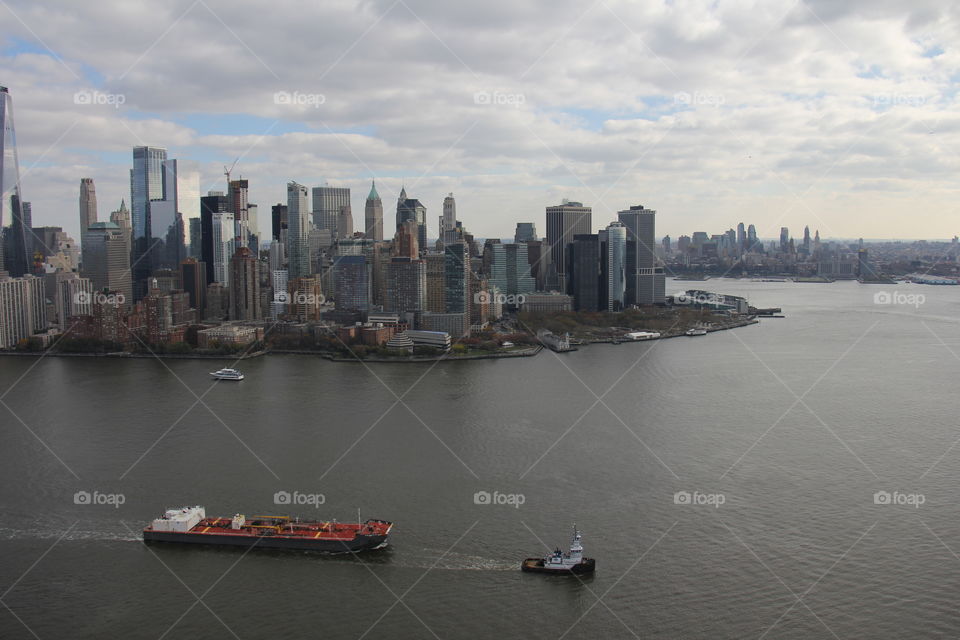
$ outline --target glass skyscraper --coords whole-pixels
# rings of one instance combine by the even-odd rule
[[[30,226],[25,219],[25,213],[20,190],[18,159],[12,104],[12,99],[7,88],[0,85],[0,121],[2,125],[0,136],[0,188],[2,195],[0,202],[0,229],[8,218],[11,226],[3,230],[2,257],[0,264],[15,278],[30,272],[30,248],[32,244],[29,240]]]

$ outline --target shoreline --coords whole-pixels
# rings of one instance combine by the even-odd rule
[[[328,352],[291,349],[268,349],[242,355],[196,354],[161,354],[122,352],[105,353],[91,352],[64,352],[50,351],[46,352],[0,351],[0,356],[45,357],[63,357],[117,359],[146,359],[157,358],[164,359],[223,360],[235,362],[272,355],[301,355],[316,356],[332,362],[347,363],[369,362],[386,363],[417,363],[441,361],[460,361],[532,357],[549,348],[541,344],[525,349],[519,349],[513,352],[458,355],[443,354],[434,356],[387,357],[379,356],[366,357],[362,359]],[[637,340],[606,338],[587,339],[573,346],[580,348],[596,344],[611,344],[615,345],[651,342],[681,337],[685,337],[685,329],[680,331],[648,340]],[[754,316],[725,326],[706,329],[707,334],[760,324],[760,318]],[[578,349],[571,350],[557,353],[570,353]]]

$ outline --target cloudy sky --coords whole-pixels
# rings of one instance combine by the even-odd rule
[[[390,214],[401,183],[427,206],[432,236],[447,191],[456,195],[459,217],[477,237],[512,236],[515,221],[534,221],[544,234],[544,207],[566,198],[592,205],[598,229],[632,203],[658,210],[658,235],[723,231],[741,221],[756,224],[762,237],[774,237],[784,225],[798,234],[806,223],[826,237],[948,238],[960,231],[957,191],[960,145],[957,97],[960,8],[949,0],[804,0],[720,1],[424,0],[324,0],[320,2],[188,0],[145,2],[0,0],[0,80],[13,94],[24,198],[33,202],[34,224],[62,225],[75,236],[78,231],[77,195],[81,176],[95,178],[102,220],[128,193],[132,145],[166,146],[170,156],[198,163],[203,191],[224,188],[223,166],[240,157],[233,174],[251,180],[251,201],[260,205],[262,230],[268,229],[269,205],[285,200],[285,182],[351,186],[357,226],[372,176]]]

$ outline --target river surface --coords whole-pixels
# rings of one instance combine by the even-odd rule
[[[269,356],[243,362],[244,382],[212,384],[208,374],[219,361],[8,357],[0,359],[0,492],[0,637],[7,638],[844,638],[957,637],[960,633],[960,414],[960,287],[769,283],[716,279],[703,283],[668,283],[670,293],[689,286],[748,297],[754,306],[781,306],[786,317],[702,337],[616,345],[593,345],[568,354],[470,362],[345,364],[310,356]],[[142,544],[138,531],[167,507],[201,503],[211,515],[282,513],[347,521],[372,517],[396,522],[389,548],[355,557]],[[583,530],[587,555],[598,559],[596,576],[580,579],[521,574],[519,561],[568,544],[573,522]],[[276,506],[274,494],[285,490],[308,504]],[[87,492],[103,504],[76,504],[76,492]]]

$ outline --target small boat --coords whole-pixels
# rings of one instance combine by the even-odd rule
[[[238,381],[244,379],[244,375],[239,370],[230,368],[224,368],[209,374],[217,380],[233,380]]]
[[[596,565],[595,559],[582,557],[583,549],[581,542],[581,533],[574,524],[573,535],[569,553],[563,553],[559,547],[551,555],[541,558],[526,558],[521,565],[521,571],[547,573],[557,575],[582,574],[593,573]]]
[[[692,337],[698,336],[702,336],[707,334],[707,330],[700,328],[691,328],[685,332],[685,335]]]

